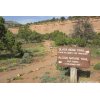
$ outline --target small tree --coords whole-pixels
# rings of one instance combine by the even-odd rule
[[[17,42],[16,41],[15,37],[14,37],[13,33],[12,33],[9,31],[7,31],[4,24],[5,22],[3,18],[4,17],[0,17],[0,50],[5,50],[9,51],[14,54],[15,54],[15,55],[19,53],[20,54],[22,54],[23,51],[21,49],[21,44]]]
[[[3,38],[6,32],[5,26],[4,25],[5,21],[2,16],[1,18],[0,16],[0,39],[2,39],[2,36]]]
[[[0,39],[0,51],[3,50],[4,50],[5,46],[4,48],[4,44]]]
[[[77,22],[74,27],[74,30],[72,36],[73,37],[85,39],[87,42],[91,40],[95,37],[96,33],[95,33],[91,24],[89,21],[89,18],[83,17],[84,18],[79,18],[77,21]]]
[[[64,17],[59,18],[62,20],[60,21],[63,21],[67,18]]]
[[[23,39],[27,42],[29,41],[29,37],[32,32],[29,28],[28,26],[23,26],[22,28],[21,26],[18,32],[18,37],[19,37]]]
[[[2,18],[4,17],[0,17],[0,23],[4,24],[5,22],[6,21]]]
[[[96,34],[96,37],[93,39],[92,44],[93,45],[99,46],[100,48],[100,33]]]
[[[51,21],[55,21],[56,19],[54,16],[51,20]]]
[[[23,50],[21,48],[21,43],[16,41],[15,37],[14,37],[13,33],[10,32],[10,31],[6,31],[8,32],[6,33],[4,39],[4,43],[5,49],[11,52],[12,54],[17,55],[23,55]]]

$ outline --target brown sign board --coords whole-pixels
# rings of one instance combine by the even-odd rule
[[[71,67],[84,68],[88,68],[90,65],[90,52],[89,48],[77,47],[59,47],[57,51],[57,64],[63,67]]]

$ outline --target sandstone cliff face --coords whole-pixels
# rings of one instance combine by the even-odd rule
[[[63,32],[67,34],[68,34],[72,33],[73,29],[73,25],[74,26],[76,22],[75,21],[67,20],[66,21],[62,21],[61,23],[61,21],[57,22],[51,22],[39,24],[35,25],[37,24],[32,24],[28,27],[32,30],[34,30],[42,34],[53,32],[54,30],[58,30]],[[93,26],[95,31],[98,32],[100,32],[100,19],[90,19],[91,22]],[[18,29],[20,28],[15,28],[17,27],[13,28],[9,28],[9,30],[13,32],[15,34],[19,33],[18,32]]]
[[[19,29],[18,27],[14,27],[12,28],[8,28],[8,30],[10,30],[13,34],[17,34]]]
[[[68,34],[72,31],[73,27],[73,23],[70,21],[65,21],[63,22],[53,22],[40,25],[30,25],[30,29],[32,30],[36,30],[38,32],[42,34],[53,32],[54,30],[58,30],[63,32],[67,34]]]

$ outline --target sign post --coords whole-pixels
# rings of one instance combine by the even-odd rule
[[[88,48],[76,47],[60,47],[59,49],[58,47],[57,60],[58,65],[60,65],[62,67],[70,67],[70,82],[74,83],[75,82],[76,84],[77,80],[77,68],[88,68],[90,65],[90,50]]]
[[[77,83],[77,69],[78,68],[72,67],[70,69],[70,82],[73,83]]]

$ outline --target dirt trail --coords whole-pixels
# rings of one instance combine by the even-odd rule
[[[23,75],[22,78],[23,76],[23,80],[16,80],[11,82],[35,82],[31,79],[35,76],[36,73],[37,75],[37,70],[38,72],[38,73],[37,77],[40,75],[38,74],[43,74],[43,71],[42,72],[42,73],[39,72],[39,71],[43,69],[44,70],[46,67],[47,69],[46,70],[51,68],[52,70],[52,65],[55,65],[56,61],[56,54],[55,56],[56,49],[52,49],[52,51],[50,47],[51,47],[51,42],[49,41],[45,41],[44,44],[44,46],[46,49],[47,54],[41,58],[38,62],[34,62],[34,61],[30,64],[25,65],[25,67],[16,69],[17,70],[12,70],[5,72],[1,72],[0,75],[0,82],[6,82],[9,80],[7,79],[12,79],[18,75],[18,74],[21,75],[19,74]],[[33,75],[30,74],[34,73]]]

